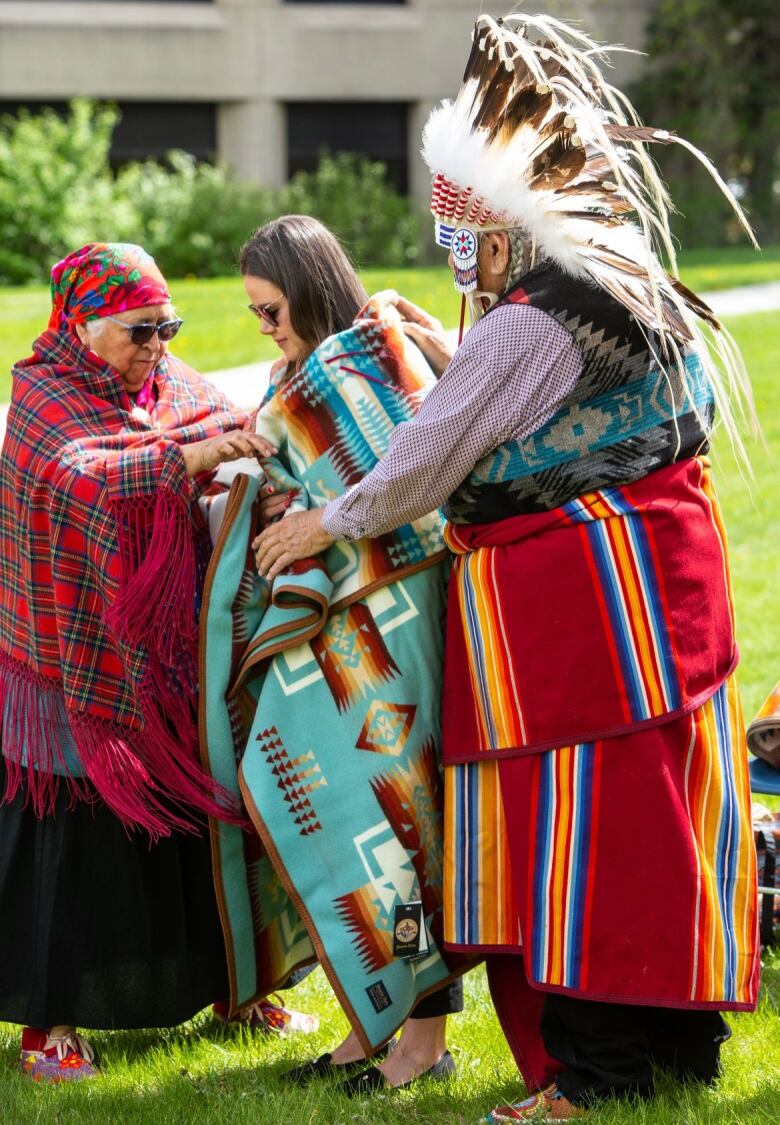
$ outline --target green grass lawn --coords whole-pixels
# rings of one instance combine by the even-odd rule
[[[278,351],[269,340],[261,338],[255,320],[246,308],[247,300],[239,276],[205,280],[190,279],[171,281],[171,290],[178,309],[186,321],[176,341],[175,352],[198,370],[209,371],[278,357]],[[695,290],[708,290],[780,280],[780,246],[770,246],[757,255],[750,247],[738,247],[708,251],[692,251],[680,256],[684,281]],[[16,289],[0,289],[0,403],[10,396],[9,372],[13,363],[30,353],[32,342],[46,324],[50,305],[48,291],[44,286]],[[460,305],[448,270],[442,261],[442,267],[365,271],[362,278],[369,293],[392,286],[450,326],[457,323]]]
[[[723,249],[703,249],[682,251],[679,256],[679,265],[684,281],[694,290],[707,291],[736,287],[748,284],[780,280],[780,245],[768,245],[758,253],[747,243]]]
[[[205,1012],[187,1025],[168,1031],[96,1033],[91,1038],[103,1058],[104,1076],[78,1087],[46,1088],[31,1084],[12,1071],[18,1054],[15,1032],[0,1027],[0,1110],[2,1125],[72,1125],[94,1121],[98,1125],[305,1125],[474,1125],[489,1108],[505,1099],[517,1099],[521,1091],[511,1054],[497,1027],[482,969],[472,972],[467,979],[465,1012],[450,1021],[450,1044],[459,1073],[442,1083],[424,1082],[413,1089],[355,1102],[335,1093],[333,1084],[321,1082],[300,1089],[284,1083],[284,1070],[331,1047],[345,1030],[345,1021],[335,1005],[321,969],[290,994],[297,1006],[319,1014],[323,1023],[317,1035],[281,1037],[224,1030]],[[734,1035],[724,1048],[725,1079],[714,1089],[676,1085],[662,1076],[653,1103],[607,1103],[590,1118],[597,1125],[776,1125],[780,1118],[780,1015],[780,958],[776,955],[766,960],[760,1010],[731,1018]]]
[[[742,352],[753,383],[758,413],[762,424],[764,442],[751,443],[749,448],[755,479],[748,483],[737,469],[723,442],[716,443],[715,468],[728,533],[737,611],[738,638],[742,657],[741,686],[746,715],[753,716],[780,673],[780,506],[778,502],[778,478],[780,463],[780,311],[736,318],[729,325]]]
[[[472,1125],[486,1109],[502,1099],[518,1097],[520,1090],[511,1058],[492,1011],[481,970],[467,977],[465,1012],[451,1021],[451,1039],[459,1070],[454,1080],[363,1102],[348,1101],[322,1083],[301,1091],[284,1084],[284,1069],[332,1046],[345,1031],[345,1021],[320,970],[291,993],[293,1006],[320,1014],[323,1029],[315,1036],[280,1037],[226,1033],[204,1014],[189,1024],[171,1031],[99,1033],[92,1037],[103,1057],[104,1077],[80,1088],[47,1089],[28,1084],[14,1072],[18,1051],[18,1029],[0,1024],[0,1121],[1,1125],[60,1124],[94,1121],[104,1125],[176,1125],[192,1122],[231,1125],[352,1125],[358,1123],[385,1125]],[[767,447],[751,447],[755,478],[750,490],[724,449],[715,461],[729,534],[742,656],[741,683],[746,713],[751,716],[780,672],[780,515],[776,486],[780,445],[780,313],[737,318],[730,324],[752,375]],[[595,1125],[760,1125],[780,1122],[780,951],[766,957],[759,1011],[732,1017],[734,1036],[724,1049],[725,1077],[716,1089],[682,1088],[662,1079],[656,1101],[642,1105],[608,1103],[591,1116]],[[232,282],[184,283],[180,304],[197,296],[204,316],[207,292],[228,292]],[[424,303],[425,273],[417,271],[404,277],[405,292]],[[253,329],[241,313],[241,292],[237,289],[236,331],[254,341]],[[442,296],[451,301],[446,271],[439,271]],[[5,294],[0,299],[0,315],[6,315]]]

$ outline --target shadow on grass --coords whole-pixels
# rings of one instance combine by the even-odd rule
[[[147,1054],[191,1047],[198,1040],[233,1046],[240,1043],[261,1043],[273,1041],[272,1033],[251,1030],[237,1023],[226,1024],[209,1013],[203,1013],[186,1023],[170,1028],[162,1028],[85,1032],[85,1035],[102,1055],[107,1050],[112,1057],[121,1056],[130,1063],[141,1061]]]
[[[494,1105],[518,1100],[526,1096],[519,1078],[504,1081],[491,1063],[475,1068],[467,1058],[459,1059],[457,1074],[444,1080],[421,1079],[407,1090],[379,1092],[367,1097],[352,1098],[340,1093],[338,1080],[315,1081],[305,1086],[290,1085],[284,1074],[295,1063],[288,1057],[281,1059],[259,1061],[257,1066],[233,1069],[220,1075],[204,1074],[189,1078],[209,1104],[213,1105],[215,1096],[226,1094],[234,1106],[238,1102],[254,1104],[248,1120],[265,1125],[276,1125],[277,1121],[327,1123],[331,1125],[351,1125],[355,1123],[398,1125],[475,1125]],[[232,1113],[218,1120],[236,1120]]]

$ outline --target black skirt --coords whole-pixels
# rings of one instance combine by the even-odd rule
[[[95,1029],[169,1027],[185,1021],[212,1002],[228,996],[226,957],[213,883],[208,836],[173,835],[153,845],[143,833],[127,834],[119,820],[101,804],[91,806],[81,803],[69,811],[64,789],[58,799],[55,814],[40,821],[24,803],[23,793],[0,808],[0,1020],[41,1028],[64,1024]],[[5,789],[6,766],[0,754],[0,793]]]

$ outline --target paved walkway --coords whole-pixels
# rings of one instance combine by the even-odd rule
[[[772,311],[780,308],[780,281],[777,281],[699,294],[719,317],[727,317]]]
[[[718,316],[729,317],[780,309],[780,281],[700,294]],[[252,364],[210,372],[207,377],[238,406],[250,408],[257,405],[265,391],[272,362],[259,362]],[[0,404],[0,437],[4,430],[7,404]],[[449,334],[454,344],[457,334],[453,329]]]

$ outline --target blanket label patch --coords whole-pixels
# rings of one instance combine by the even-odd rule
[[[368,996],[376,1012],[379,1013],[391,1006],[392,1001],[388,991],[382,980],[380,980],[365,988]]]
[[[410,959],[422,956],[428,953],[429,945],[423,910],[422,901],[413,901],[408,903],[396,905],[394,912],[393,953],[395,958]]]

